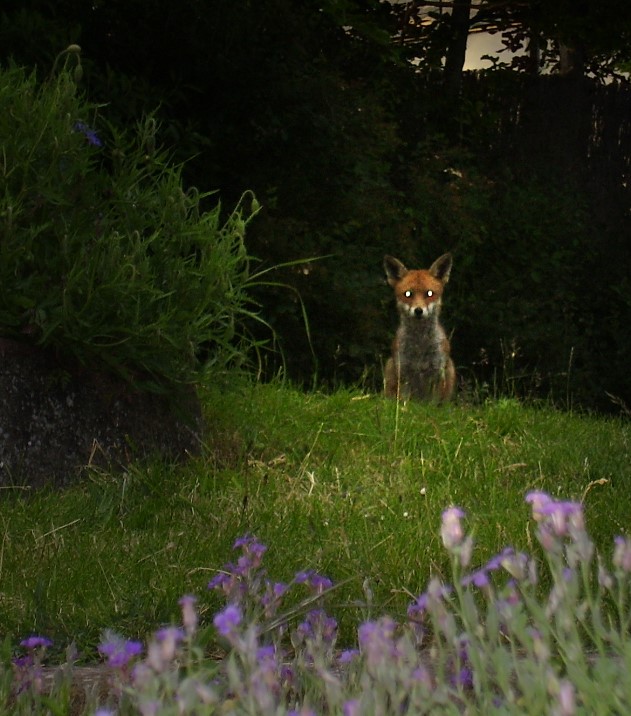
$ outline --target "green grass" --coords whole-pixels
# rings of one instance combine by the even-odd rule
[[[343,634],[351,635],[361,618],[386,612],[402,618],[411,596],[423,591],[431,572],[449,578],[448,559],[439,537],[441,511],[454,503],[465,509],[476,537],[474,566],[507,545],[536,550],[525,493],[536,488],[558,497],[584,500],[589,532],[602,552],[609,552],[614,535],[627,532],[631,523],[631,465],[628,458],[631,429],[628,422],[558,412],[546,407],[529,407],[508,399],[480,406],[458,405],[438,407],[415,404],[403,405],[352,390],[327,395],[237,380],[207,391],[204,401],[209,430],[204,455],[180,468],[157,463],[135,467],[123,475],[93,473],[80,484],[62,491],[5,492],[0,521],[0,622],[13,641],[37,632],[53,638],[60,650],[74,639],[88,659],[104,628],[113,628],[128,637],[145,637],[161,624],[179,618],[178,598],[185,593],[198,594],[206,621],[221,604],[204,588],[217,569],[232,558],[233,539],[249,531],[270,547],[264,562],[272,578],[288,582],[297,570],[313,568],[343,584],[332,596],[331,612],[340,620]],[[373,597],[371,608],[356,605],[366,600],[362,586],[368,578]]]

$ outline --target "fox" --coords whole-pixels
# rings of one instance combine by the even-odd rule
[[[410,270],[400,260],[386,254],[383,264],[388,284],[393,288],[399,316],[399,324],[392,346],[392,356],[388,359],[385,367],[384,384],[385,395],[406,401],[412,399],[442,403],[452,398],[456,381],[456,373],[450,350],[450,343],[439,319],[444,289],[449,280],[453,262],[451,253],[446,253],[435,260],[428,270]]]

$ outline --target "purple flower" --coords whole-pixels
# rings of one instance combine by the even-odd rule
[[[460,643],[457,655],[452,666],[453,670],[450,679],[452,686],[462,688],[471,688],[473,685],[473,674],[468,653],[468,643],[465,637]]]
[[[576,705],[575,690],[573,685],[568,679],[562,679],[559,685],[558,704],[558,709],[555,711],[561,716],[573,716],[576,712]]]
[[[42,693],[43,687],[43,676],[39,658],[35,650],[37,647],[29,649],[29,653],[23,656],[16,657],[12,659],[12,663],[14,670],[13,690],[15,694],[21,694],[27,691],[34,693]]]
[[[232,635],[241,622],[242,616],[240,608],[233,604],[229,604],[224,610],[217,613],[213,620],[214,625],[217,630],[222,636],[227,637]]]
[[[550,500],[538,509],[538,513],[544,517],[549,517],[548,521],[557,537],[564,537],[568,531],[568,524],[570,521],[577,527],[581,528],[583,525],[583,509],[581,504],[576,502]]]
[[[342,709],[343,716],[360,716],[361,712],[361,705],[359,699],[350,699],[343,704],[343,711]]]
[[[229,583],[233,579],[232,575],[222,571],[210,580],[207,586],[208,589],[213,589],[223,587]]]
[[[39,648],[45,648],[50,646],[54,643],[50,639],[40,636],[34,635],[20,642],[20,646],[21,646],[27,649],[32,650]]]
[[[197,601],[196,597],[189,595],[185,595],[179,600],[179,604],[182,610],[182,616],[183,624],[187,634],[189,636],[195,632],[198,622],[198,617],[195,609],[195,605]]]
[[[499,570],[502,566],[510,572],[509,567],[513,566],[513,561],[516,556],[514,551],[511,547],[507,547],[500,553],[491,558],[482,568],[469,574],[462,578],[461,585],[466,586],[473,584],[480,589],[490,584],[489,573]]]
[[[311,586],[316,592],[321,594],[325,591],[332,588],[333,584],[332,580],[327,577],[320,575],[314,575],[311,581]]]
[[[294,580],[296,584],[305,583],[317,594],[321,594],[333,586],[333,582],[327,577],[318,574],[314,570],[310,569],[296,573]]]
[[[501,562],[502,567],[516,580],[521,581],[527,576],[528,570],[528,558],[526,554],[522,553],[515,553],[512,549],[510,553],[505,550],[506,553]]]
[[[286,593],[289,588],[287,584],[280,582],[272,583],[268,581],[266,585],[266,592],[261,599],[264,606],[271,605],[280,600],[282,596]]]
[[[267,547],[261,543],[252,535],[249,534],[235,540],[233,545],[233,549],[241,548],[244,554],[250,555],[257,558],[259,562],[263,554],[267,551]]]
[[[332,617],[328,616],[324,610],[320,609],[314,609],[307,613],[304,621],[297,626],[296,633],[303,639],[308,639],[312,640],[319,639],[326,644],[330,645],[335,641],[337,634],[337,621]]]
[[[185,634],[182,629],[172,626],[168,626],[157,631],[154,638],[148,646],[147,663],[158,673],[166,669],[174,659],[176,655],[178,646],[185,638]]]
[[[314,574],[314,570],[305,570],[296,573],[294,580],[297,584],[304,583],[308,581],[312,574]]]
[[[256,654],[257,661],[262,662],[267,662],[275,659],[276,655],[276,648],[272,645],[267,645],[258,648]]]
[[[448,585],[444,585],[437,580],[433,579],[428,586],[428,590],[417,597],[414,603],[409,606],[407,611],[408,617],[411,621],[421,621],[424,613],[432,606],[451,594],[453,588]]]
[[[283,663],[280,667],[280,679],[282,684],[287,685],[292,685],[295,681],[295,674],[294,669],[290,666]]]
[[[532,491],[526,494],[525,501],[532,505],[533,517],[536,521],[541,521],[543,518],[541,511],[544,506],[550,503],[552,499],[548,494],[541,491]]]
[[[250,542],[254,539],[252,535],[247,534],[243,536],[236,539],[233,545],[233,549],[236,549],[248,546]]]
[[[396,623],[391,617],[382,617],[377,621],[366,622],[360,625],[358,632],[358,640],[361,651],[366,657],[366,662],[369,669],[374,669],[380,664],[386,663],[390,660],[395,660],[400,656],[395,640]]]
[[[415,602],[410,605],[407,610],[407,615],[410,620],[416,622],[421,621],[425,612],[426,612],[428,604],[428,598],[426,593],[423,593],[416,598]]]
[[[99,645],[98,650],[103,656],[107,657],[108,665],[114,668],[123,668],[135,657],[141,655],[143,648],[141,642],[138,641],[126,640],[115,634],[108,634],[107,639]]]
[[[445,547],[450,551],[454,549],[460,545],[464,538],[464,532],[461,524],[461,520],[465,515],[464,511],[457,507],[452,507],[447,509],[442,513],[441,536]]]
[[[618,569],[626,573],[631,572],[631,542],[628,538],[621,536],[616,536],[614,542],[613,565]]]
[[[463,666],[457,673],[452,675],[451,679],[450,679],[452,686],[464,688],[471,688],[473,685],[473,673],[469,667]]]
[[[12,659],[13,665],[18,669],[27,669],[33,665],[34,661],[32,653],[27,655],[19,656]]]
[[[73,125],[74,131],[81,133],[87,138],[89,144],[99,147],[102,146],[102,141],[98,136],[95,130],[91,128],[83,122],[79,121]]]
[[[346,664],[350,663],[356,659],[360,654],[359,650],[355,649],[348,649],[341,652],[338,659],[339,664]]]
[[[487,562],[486,569],[489,571],[494,571],[502,567],[506,568],[506,560],[516,555],[512,547],[506,547],[497,555],[493,557]]]
[[[177,643],[182,642],[185,638],[185,634],[182,629],[172,626],[168,626],[158,630],[155,634],[155,639],[159,642],[163,642],[167,641]]]
[[[472,584],[480,589],[489,586],[490,582],[488,576],[488,569],[484,567],[462,578],[461,583],[462,586],[468,586]]]

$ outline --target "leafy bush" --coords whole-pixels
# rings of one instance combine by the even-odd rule
[[[357,628],[357,645],[341,650],[337,644],[337,621],[325,611],[324,601],[335,588],[329,579],[311,570],[298,572],[289,584],[270,579],[261,563],[267,548],[251,535],[237,539],[238,560],[221,568],[207,586],[224,594],[227,605],[213,616],[213,627],[201,627],[193,595],[180,599],[182,624],[159,629],[147,645],[107,632],[98,648],[114,674],[112,694],[103,715],[115,704],[121,713],[166,714],[354,714],[496,713],[530,714],[625,713],[631,701],[628,628],[630,616],[631,540],[617,536],[610,567],[597,555],[585,527],[582,504],[554,499],[540,491],[527,494],[544,560],[508,547],[479,568],[472,570],[473,538],[465,533],[462,510],[453,506],[443,512],[440,538],[452,559],[452,586],[432,577],[425,592],[412,601],[404,624],[385,616],[366,620]],[[1,678],[2,698],[13,692],[19,714],[53,702],[42,693],[41,660],[51,641],[35,634],[20,643],[26,653],[15,662],[16,679]],[[206,658],[202,646],[210,629],[227,650],[223,660]],[[283,598],[290,589],[308,590],[298,609],[282,610]],[[68,705],[67,686],[61,678],[57,703]],[[370,608],[370,590],[366,588],[366,606]]]
[[[4,138],[2,161],[3,189],[0,199],[0,333],[51,348],[84,364],[101,365],[148,389],[162,389],[197,380],[208,364],[218,365],[242,354],[234,345],[239,317],[249,313],[247,306],[248,261],[243,239],[246,225],[256,209],[256,201],[247,195],[225,220],[219,204],[204,211],[209,194],[182,188],[182,166],[170,166],[166,151],[156,148],[156,121],[150,116],[140,121],[133,133],[124,133],[100,120],[97,107],[81,99],[75,79],[81,71],[77,47],[66,51],[66,67],[39,85],[35,76],[13,66],[0,71],[0,132]],[[76,57],[74,72],[67,65]]]

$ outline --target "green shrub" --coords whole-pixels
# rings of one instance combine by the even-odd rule
[[[170,165],[166,151],[156,148],[156,122],[150,115],[139,122],[134,132],[122,132],[100,119],[97,107],[86,102],[78,91],[76,81],[81,69],[77,47],[61,55],[77,63],[72,74],[68,65],[42,83],[18,67],[0,69],[0,133],[3,138],[0,203],[0,334],[49,347],[84,364],[104,366],[146,389],[163,390],[183,382],[195,382],[209,365],[217,367],[243,354],[238,338],[238,318],[250,313],[247,307],[248,258],[244,244],[245,227],[256,210],[256,201],[248,194],[225,220],[219,203],[205,211],[208,194],[182,188],[182,167]]]

